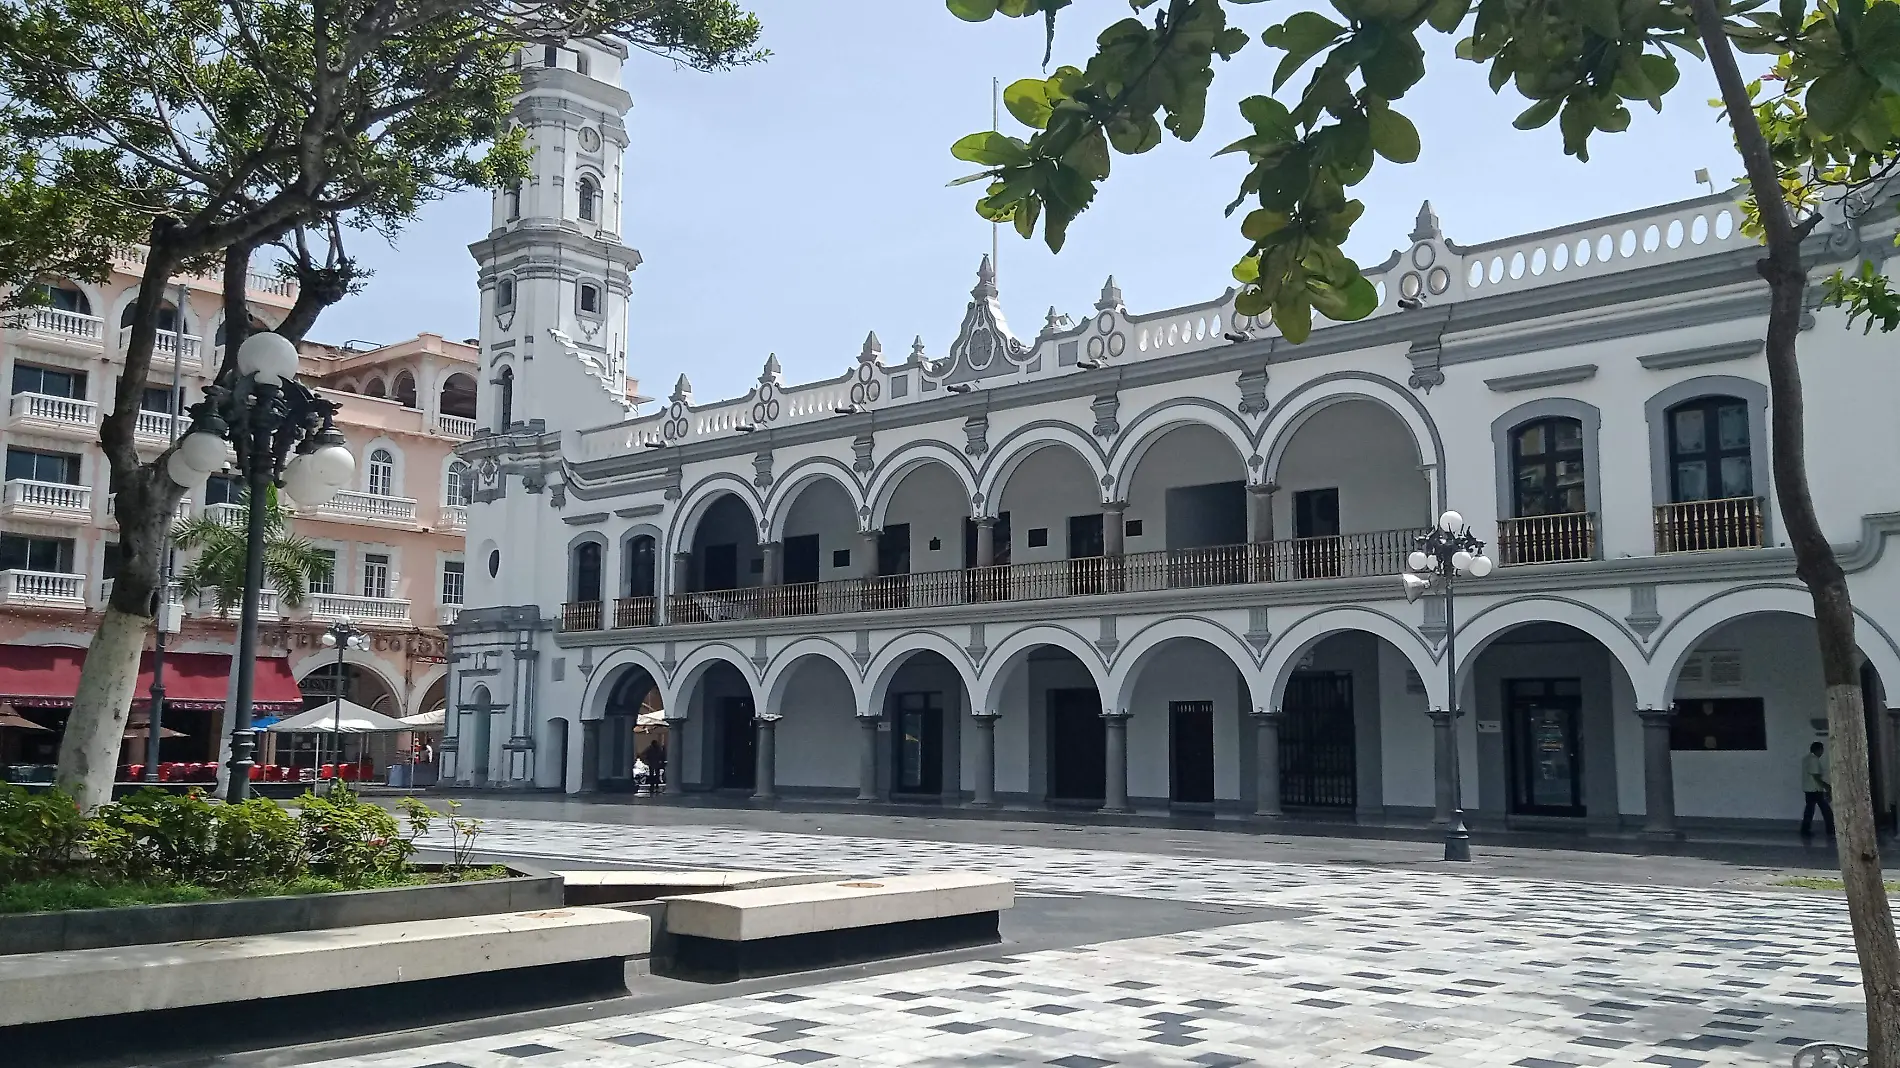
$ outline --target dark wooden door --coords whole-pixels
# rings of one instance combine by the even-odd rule
[[[893,792],[899,794],[938,795],[942,793],[943,748],[942,744],[943,696],[942,692],[912,692],[895,694],[891,697],[893,722]]]
[[[656,540],[649,536],[639,536],[629,541],[627,551],[627,597],[651,597],[655,595],[656,585]]]
[[[1170,702],[1171,800],[1179,803],[1211,804],[1214,800],[1214,730],[1212,701]]]
[[[1070,572],[1070,591],[1075,594],[1102,593],[1104,586],[1103,556],[1105,551],[1103,517],[1100,512],[1086,515],[1073,516],[1068,519],[1068,552]]]
[[[1508,747],[1512,785],[1512,811],[1524,814],[1578,816],[1586,814],[1582,800],[1582,759],[1580,736],[1581,683],[1579,679],[1514,679],[1506,681]]]
[[[1102,719],[1099,695],[1094,688],[1050,689],[1047,699],[1049,777],[1047,792],[1051,800],[1103,802],[1105,795],[1106,757],[1106,727]]]
[[[788,584],[814,583],[820,581],[820,537],[816,534],[786,537],[783,542],[783,583]]]
[[[1288,680],[1283,701],[1283,719],[1280,738],[1281,800],[1285,806],[1351,808],[1356,804],[1356,753],[1351,674],[1343,672],[1294,672]]]
[[[1338,490],[1333,488],[1299,491],[1294,496],[1295,518],[1295,561],[1301,578],[1337,577],[1340,573],[1340,554],[1341,546]]]
[[[756,784],[756,746],[753,699],[748,696],[719,698],[719,787],[727,789],[754,789]]]

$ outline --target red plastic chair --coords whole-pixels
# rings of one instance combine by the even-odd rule
[[[318,775],[319,779],[327,780],[333,778],[335,773],[334,765],[330,764],[324,764],[320,767]]]
[[[136,764],[126,766],[123,781],[137,781],[143,777],[144,765]]]
[[[255,782],[264,781],[266,769],[262,766],[254,765],[250,768],[249,775],[250,781]]]

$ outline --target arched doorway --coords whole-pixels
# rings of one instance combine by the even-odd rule
[[[889,673],[879,707],[889,732],[887,751],[879,754],[881,769],[879,792],[895,801],[930,802],[953,801],[960,795],[962,727],[969,700],[961,673],[945,655],[926,648],[907,655]]]
[[[635,762],[656,742],[664,749],[666,742],[664,725],[658,722],[663,705],[660,689],[645,669],[635,666],[623,670],[609,694],[599,730],[597,762],[598,789],[610,792],[631,792],[643,784],[635,780]],[[657,775],[660,769],[649,769],[649,775]],[[663,770],[664,760],[662,755],[658,760]]]
[[[474,378],[467,373],[458,372],[448,375],[442,385],[439,397],[440,410],[442,414],[471,420],[476,417],[477,389]]]
[[[757,527],[751,509],[735,494],[723,493],[707,506],[693,532],[691,565],[688,586],[693,592],[724,592],[759,586],[762,582],[763,560],[757,540]]]
[[[1278,486],[1272,508],[1275,539],[1273,578],[1369,577],[1399,574],[1417,536],[1431,520],[1431,491],[1420,469],[1420,452],[1408,426],[1384,403],[1353,397],[1329,403],[1302,418],[1274,448],[1269,479]]]
[[[1253,706],[1248,684],[1238,665],[1246,652],[1224,648],[1200,636],[1167,637],[1148,645],[1144,634],[1142,644],[1125,670],[1112,707],[1128,716],[1128,792],[1134,804],[1164,806],[1187,812],[1211,812],[1221,803],[1238,804],[1245,796],[1248,714]]]
[[[697,728],[701,761],[698,781],[708,789],[751,793],[756,785],[756,705],[751,684],[736,666],[724,660],[714,660],[706,665],[691,693],[688,707]]]

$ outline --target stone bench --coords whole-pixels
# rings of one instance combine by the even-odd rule
[[[84,1055],[100,1057],[127,1050],[149,1052],[152,1042],[221,1041],[234,1017],[246,1021],[241,1034],[301,1034],[316,1026],[333,1033],[363,1033],[460,1015],[484,1005],[547,1004],[625,991],[628,960],[647,956],[652,932],[646,916],[611,909],[565,908],[206,940],[0,956],[0,1050],[37,1052],[18,1063],[47,1064]]]
[[[571,870],[551,873],[563,879],[566,905],[588,906],[650,901],[670,897],[800,884],[836,881],[844,877],[833,874],[796,874],[749,871]]]
[[[966,873],[942,873],[873,879],[774,886],[665,899],[664,923],[668,941],[665,968],[682,977],[728,980],[999,942],[999,914],[1014,904],[1013,882],[998,877]]]

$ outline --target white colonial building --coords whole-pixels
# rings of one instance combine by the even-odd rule
[[[530,71],[520,114],[537,149],[534,182],[497,199],[493,232],[476,246],[483,305],[479,437],[461,449],[478,472],[469,518],[468,604],[453,637],[445,782],[586,792],[626,784],[640,709],[664,706],[670,791],[829,796],[937,805],[1013,803],[1407,819],[1450,810],[1454,745],[1464,808],[1481,824],[1670,830],[1797,818],[1799,756],[1825,732],[1808,598],[1781,533],[1768,452],[1764,289],[1732,193],[1469,247],[1447,240],[1428,205],[1404,248],[1373,270],[1381,308],[1364,322],[1322,325],[1299,346],[1234,309],[1232,291],[1185,309],[1131,312],[1112,279],[1085,314],[1049,312],[1032,339],[1010,331],[988,263],[979,269],[962,330],[946,349],[887,354],[874,334],[838,378],[789,385],[772,358],[745,397],[699,404],[685,375],[657,414],[631,417],[624,387],[625,300],[638,255],[620,242],[621,49],[589,44]],[[1818,307],[1801,336],[1814,496],[1855,588],[1883,806],[1892,802],[1894,738],[1879,680],[1900,680],[1900,560],[1885,555],[1900,522],[1900,351]],[[1501,566],[1460,586],[1456,602],[1457,700],[1448,691],[1444,600],[1405,601],[1398,577],[1419,533],[1445,508],[1460,510]],[[1891,210],[1836,216],[1811,239],[1817,271],[1891,247]]]

